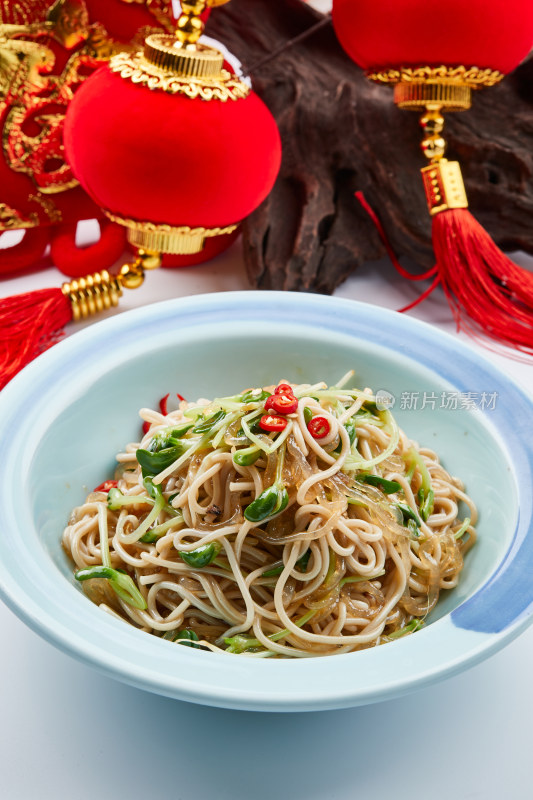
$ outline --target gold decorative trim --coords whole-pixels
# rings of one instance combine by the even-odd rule
[[[394,102],[400,109],[415,110],[433,107],[448,111],[461,111],[468,110],[471,106],[471,87],[465,84],[457,83],[414,83],[397,83],[394,88]]]
[[[417,82],[458,82],[469,86],[474,89],[493,86],[502,80],[505,76],[498,71],[489,69],[480,69],[476,67],[467,67],[463,66],[449,67],[443,65],[438,67],[430,67],[424,66],[416,68],[403,67],[399,69],[391,69],[374,72],[367,72],[367,77],[376,82],[389,84]]]
[[[216,100],[223,101],[245,99],[251,91],[247,84],[232,75],[226,70],[221,70],[220,76],[215,79],[204,77],[198,78],[181,76],[162,69],[152,64],[140,52],[132,56],[127,53],[121,53],[112,58],[109,64],[110,70],[135,84],[143,85],[152,90],[158,90],[172,94],[183,94],[192,99],[200,98],[207,101]]]
[[[44,21],[49,5],[49,0],[19,0],[15,3],[11,0],[0,0],[0,24],[30,25],[33,21]]]
[[[237,229],[238,223],[224,227],[208,228],[201,227],[193,228],[186,226],[175,227],[165,224],[157,224],[122,218],[104,209],[105,214],[110,220],[127,228],[127,237],[130,244],[137,248],[154,253],[164,253],[176,255],[187,255],[201,252],[205,243],[205,239],[222,235],[229,235]]]
[[[449,209],[461,209],[468,208],[468,202],[459,163],[442,158],[437,162],[430,165],[421,170],[430,214],[432,216]]]
[[[40,224],[39,218],[36,212],[31,212],[27,218],[19,211],[11,207],[5,203],[0,203],[0,233],[11,230],[22,229],[27,229],[35,227]]]
[[[493,86],[503,79],[504,75],[496,70],[460,66],[456,67],[434,67],[404,68],[367,73],[368,78],[381,84],[394,84],[394,101],[400,108],[412,110],[433,106],[450,111],[458,111],[467,110],[471,105],[471,91],[481,88]]]
[[[176,41],[175,37],[163,34],[153,34],[146,38],[144,49],[144,57],[151,64],[166,72],[171,72],[180,76],[187,77],[220,79],[224,63],[224,57],[221,52],[212,48],[197,44],[194,50],[188,50],[182,47],[176,47]]]
[[[10,230],[34,228],[46,223],[40,219],[38,212],[32,211],[26,216],[21,212],[4,203],[0,203],[0,233]],[[42,208],[50,223],[55,224],[62,221],[62,213],[55,205],[51,198],[38,194],[29,194],[28,200],[36,203]]]
[[[52,198],[49,196],[42,195],[38,193],[36,194],[31,194],[28,196],[28,200],[36,203],[42,208],[48,219],[53,225],[61,222],[63,218],[61,210],[56,206]]]

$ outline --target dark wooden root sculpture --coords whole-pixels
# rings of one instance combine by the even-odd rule
[[[271,196],[244,224],[244,246],[247,269],[253,285],[260,288],[330,293],[361,264],[382,257],[385,252],[374,225],[353,194],[360,190],[378,214],[390,242],[398,256],[406,256],[425,270],[433,264],[431,229],[419,170],[425,163],[419,148],[421,135],[416,114],[395,108],[391,89],[372,84],[341,50],[330,24],[261,65],[273,51],[324,18],[300,0],[235,0],[214,12],[207,33],[223,41],[240,59],[253,78],[255,88],[274,114],[280,128],[284,149],[282,170]],[[473,108],[465,113],[448,115],[446,131],[450,157],[461,161],[472,212],[502,248],[533,253],[533,58],[497,87],[475,94]]]

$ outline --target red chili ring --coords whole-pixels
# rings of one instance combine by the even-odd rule
[[[326,437],[330,433],[331,429],[330,424],[326,417],[320,416],[314,416],[310,421],[307,426],[310,433],[316,439],[321,439]]]
[[[160,411],[162,415],[167,416],[168,412],[167,407],[168,399],[170,395],[170,393],[167,394],[167,395],[162,398],[161,399],[159,403]]]
[[[280,416],[268,415],[263,415],[259,421],[259,426],[264,430],[269,432],[276,431],[282,431],[287,427],[288,421],[286,418]]]
[[[298,405],[298,400],[293,395],[285,394],[273,394],[265,401],[265,410],[272,409],[277,414],[288,414],[296,412]]]
[[[286,394],[293,395],[293,390],[292,386],[286,383],[281,383],[275,388],[274,393],[276,395],[281,395]]]
[[[106,480],[92,491],[97,492],[108,492],[112,488],[117,488],[118,484],[117,480]]]

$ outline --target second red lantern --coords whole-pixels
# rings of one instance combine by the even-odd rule
[[[437,10],[423,0],[335,0],[333,4],[333,21],[337,35],[344,48],[358,65],[369,70],[392,68],[447,65],[496,70],[504,74],[512,71],[530,51],[533,25],[533,3],[527,0],[448,0]]]

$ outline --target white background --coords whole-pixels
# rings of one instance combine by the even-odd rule
[[[0,796],[3,800],[122,799],[235,800],[284,798],[318,800],[386,799],[465,800],[525,800],[533,797],[531,735],[533,712],[533,628],[488,661],[457,677],[405,697],[377,705],[341,711],[304,714],[259,714],[209,709],[151,695],[103,677],[46,644],[0,603]],[[121,310],[154,301],[198,293],[249,288],[238,242],[229,252],[205,266],[151,273],[144,288],[124,295]],[[386,261],[359,269],[335,294],[395,309],[412,300],[421,288],[400,278]],[[440,291],[411,313],[453,334],[454,327],[448,307]],[[53,269],[0,283],[0,296],[62,283],[58,272]],[[533,392],[533,365],[484,351],[503,370]]]

